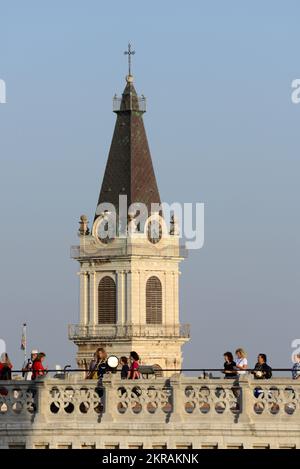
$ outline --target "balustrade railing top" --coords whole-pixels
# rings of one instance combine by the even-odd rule
[[[280,415],[280,422],[289,419],[300,427],[299,421],[300,413],[300,381],[284,378],[274,378],[270,380],[255,380],[244,375],[239,381],[189,378],[178,374],[168,379],[163,378],[136,380],[123,380],[117,375],[107,375],[101,383],[83,379],[81,373],[73,376],[69,375],[62,380],[48,377],[34,382],[20,381],[0,381],[0,425],[9,419],[30,419],[32,415],[42,415],[45,420],[50,422],[58,418],[68,416],[68,422],[83,419],[99,421],[99,415],[114,422],[126,422],[126,418],[142,418],[150,421],[155,420],[167,423],[175,419],[186,421],[197,419],[200,424],[203,419],[238,422],[244,417],[258,423]]]
[[[77,245],[71,246],[70,256],[74,259],[78,259],[87,257],[88,258],[92,257],[96,259],[99,258],[107,258],[119,256],[140,255],[147,255],[164,257],[175,256],[186,258],[188,252],[185,246],[174,246],[174,244],[153,247],[153,246],[140,245],[136,244],[115,246],[113,244],[108,246],[103,247],[88,243],[85,245]]]
[[[113,324],[99,325],[101,324],[92,325],[70,324],[68,328],[69,339],[73,340],[77,338],[95,337],[108,338],[129,337],[127,338],[136,337],[152,337],[156,338],[163,337],[181,337],[185,338],[190,336],[190,328],[189,324],[146,324],[124,325]]]

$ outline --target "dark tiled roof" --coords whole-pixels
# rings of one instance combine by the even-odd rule
[[[127,194],[127,206],[139,202],[146,204],[150,215],[150,209],[151,203],[160,203],[160,198],[145,130],[142,116],[143,112],[139,108],[139,100],[132,82],[128,81],[122,96],[119,110],[116,111],[117,117],[113,136],[105,171],[100,193],[98,203],[112,203],[118,211],[119,201],[119,194]]]

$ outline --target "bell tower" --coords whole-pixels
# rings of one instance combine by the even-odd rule
[[[72,247],[72,257],[79,262],[80,292],[80,316],[78,324],[69,325],[69,338],[78,346],[77,359],[79,367],[90,360],[96,348],[100,346],[105,347],[109,354],[128,356],[132,349],[140,355],[142,364],[155,365],[168,370],[164,375],[171,375],[173,369],[180,368],[182,363],[182,346],[189,338],[189,327],[179,323],[179,264],[182,258],[175,218],[167,221],[160,206],[160,198],[142,116],[146,109],[146,99],[138,96],[133,85],[133,77],[130,72],[126,79],[126,85],[121,98],[114,96],[113,109],[117,116],[114,132],[93,223],[90,231],[86,215],[80,216],[79,245]],[[133,53],[129,47],[129,59]]]

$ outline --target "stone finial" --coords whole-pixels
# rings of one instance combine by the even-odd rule
[[[133,83],[134,79],[132,75],[127,75],[126,78],[126,82],[129,83]]]
[[[78,231],[79,235],[83,236],[84,235],[88,235],[89,233],[88,223],[88,219],[86,215],[81,215],[80,218],[79,225],[79,229]]]
[[[129,213],[128,216],[128,234],[130,235],[136,233],[138,231],[137,226],[137,224],[135,218],[135,214],[131,213]]]

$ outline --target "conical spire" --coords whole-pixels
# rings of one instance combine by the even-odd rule
[[[98,206],[101,203],[112,203],[118,212],[119,206],[119,195],[127,195],[127,208],[133,203],[144,203],[147,207],[149,215],[151,210],[151,203],[160,203],[160,198],[145,130],[142,116],[145,111],[145,98],[138,97],[133,84],[133,77],[129,74],[126,78],[126,85],[121,99],[114,97],[114,111],[117,115],[115,127],[98,202]]]

